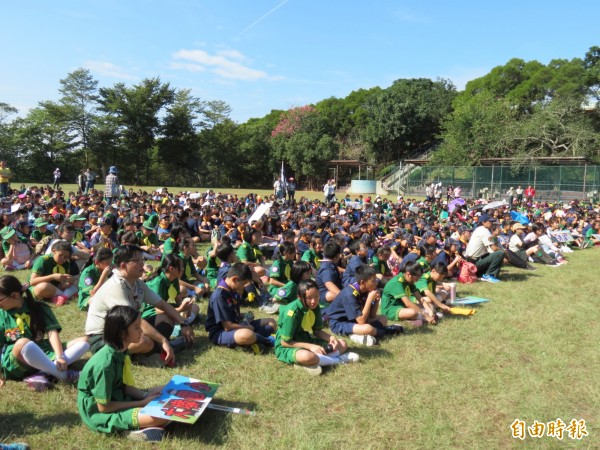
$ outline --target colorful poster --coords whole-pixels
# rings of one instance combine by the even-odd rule
[[[219,386],[219,384],[194,379],[179,375],[175,375],[169,382],[162,391],[161,396],[147,404],[140,412],[154,417],[172,420],[185,423],[192,424],[196,422],[198,418],[208,406]]]

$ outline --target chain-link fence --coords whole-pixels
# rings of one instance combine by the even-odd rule
[[[598,201],[600,188],[600,166],[594,165],[570,166],[537,166],[513,168],[512,166],[490,166],[466,167],[431,166],[416,167],[408,176],[403,188],[405,195],[425,195],[425,186],[433,182],[441,182],[445,190],[449,186],[461,186],[464,197],[504,199],[508,197],[506,193],[512,186],[515,190],[520,186],[524,189],[532,185],[536,190],[536,199],[552,201],[569,201],[574,199]]]

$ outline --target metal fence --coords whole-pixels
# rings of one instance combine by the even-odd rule
[[[442,182],[444,189],[451,185],[455,187],[460,186],[465,197],[502,199],[507,197],[506,193],[511,186],[516,189],[519,185],[524,189],[532,185],[537,191],[536,198],[541,200],[556,201],[568,201],[573,199],[598,201],[600,188],[600,166],[596,165],[568,166],[535,166],[515,168],[508,166],[490,166],[466,167],[431,166],[416,167],[408,176],[403,190],[406,195],[424,195],[426,184]]]

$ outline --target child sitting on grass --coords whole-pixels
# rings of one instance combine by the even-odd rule
[[[322,367],[358,361],[360,356],[354,353],[346,353],[347,345],[345,341],[323,331],[323,325],[320,307],[318,286],[315,281],[309,279],[300,281],[298,285],[298,298],[280,309],[278,328],[275,344],[275,354],[280,361],[303,368],[313,375],[321,375]],[[310,265],[306,262],[300,262],[307,265],[310,272]]]
[[[0,237],[2,240],[2,247],[4,254],[4,258],[0,261],[2,265],[7,271],[14,270],[27,270],[33,265],[33,259],[35,255],[29,245],[23,242],[18,238],[16,230],[9,226],[7,226],[0,231]]]
[[[413,326],[422,326],[424,319],[433,324],[437,321],[434,315],[423,315],[423,310],[420,302],[421,296],[414,284],[420,279],[423,274],[423,270],[421,264],[417,261],[408,263],[405,268],[404,272],[393,278],[387,283],[383,291],[381,305],[382,311],[389,320],[409,320]]]
[[[96,254],[91,257],[86,266],[81,273],[79,281],[78,304],[79,309],[83,311],[87,311],[88,305],[90,299],[110,276],[112,272],[112,265],[113,255],[112,251],[107,248],[100,248]]]
[[[241,296],[244,291],[244,287],[252,278],[252,271],[248,266],[242,263],[235,263],[229,268],[226,278],[220,281],[210,298],[205,326],[210,341],[214,344],[230,348],[247,347],[256,354],[262,354],[266,346],[273,346],[274,340],[271,335],[278,327],[273,319],[261,319],[253,320],[248,323],[242,323],[240,308]]]
[[[279,305],[285,305],[292,302],[298,298],[298,286],[301,281],[311,279],[312,267],[307,261],[295,261],[292,266],[290,276],[290,280],[276,291],[272,299]]]
[[[29,387],[37,391],[42,391],[51,387],[51,376],[61,381],[70,382],[76,381],[79,373],[68,369],[69,365],[78,360],[89,350],[89,344],[82,339],[73,340],[65,350],[59,336],[61,327],[49,306],[34,299],[30,291],[24,288],[16,277],[9,275],[0,277],[0,358],[1,362],[0,387],[3,383],[3,379],[24,380]]]
[[[30,277],[30,283],[32,292],[37,299],[49,300],[57,306],[62,306],[72,297],[77,294],[79,276],[77,265],[71,261],[72,247],[70,243],[65,240],[60,240],[52,244],[52,254],[39,257],[34,263]]]
[[[141,315],[135,308],[118,305],[109,310],[105,319],[103,338],[106,345],[93,355],[82,370],[78,385],[78,397],[77,402],[79,413],[85,425],[93,431],[108,433],[131,430],[127,437],[135,440],[150,441],[161,441],[164,432],[163,428],[169,421],[140,413],[140,409],[159,396],[163,386],[156,387],[149,390],[142,390],[136,387],[132,371],[132,365],[126,350],[129,345],[139,342],[142,336]]]
[[[381,295],[377,289],[378,281],[375,268],[365,265],[356,267],[355,276],[356,281],[342,289],[325,312],[329,319],[329,325],[332,332],[338,335],[349,335],[351,341],[368,346],[376,345],[378,338],[382,338],[386,333],[387,317],[377,314]]]

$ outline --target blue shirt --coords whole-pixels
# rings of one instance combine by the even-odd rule
[[[325,296],[328,291],[327,286],[326,288],[325,283],[330,282],[334,283],[340,290],[342,287],[342,280],[336,264],[332,262],[327,260],[323,260],[317,272],[316,278],[316,282],[319,288],[320,295],[320,299],[324,301]]]
[[[351,322],[364,313],[362,312],[368,293],[361,294],[358,287],[358,283],[354,283],[345,287],[336,297],[324,313],[329,317],[330,320],[342,322]]]
[[[214,342],[217,335],[224,331],[224,329],[221,322],[226,322],[239,323],[241,319],[240,308],[240,299],[239,295],[228,287],[225,280],[221,280],[218,284],[209,301],[207,313],[207,318],[205,324],[205,328],[209,335],[209,339]]]
[[[347,265],[343,275],[342,282],[342,286],[346,287],[351,284],[356,282],[355,276],[356,268],[362,265],[366,265],[366,261],[361,259],[358,255],[353,255],[350,259]]]

